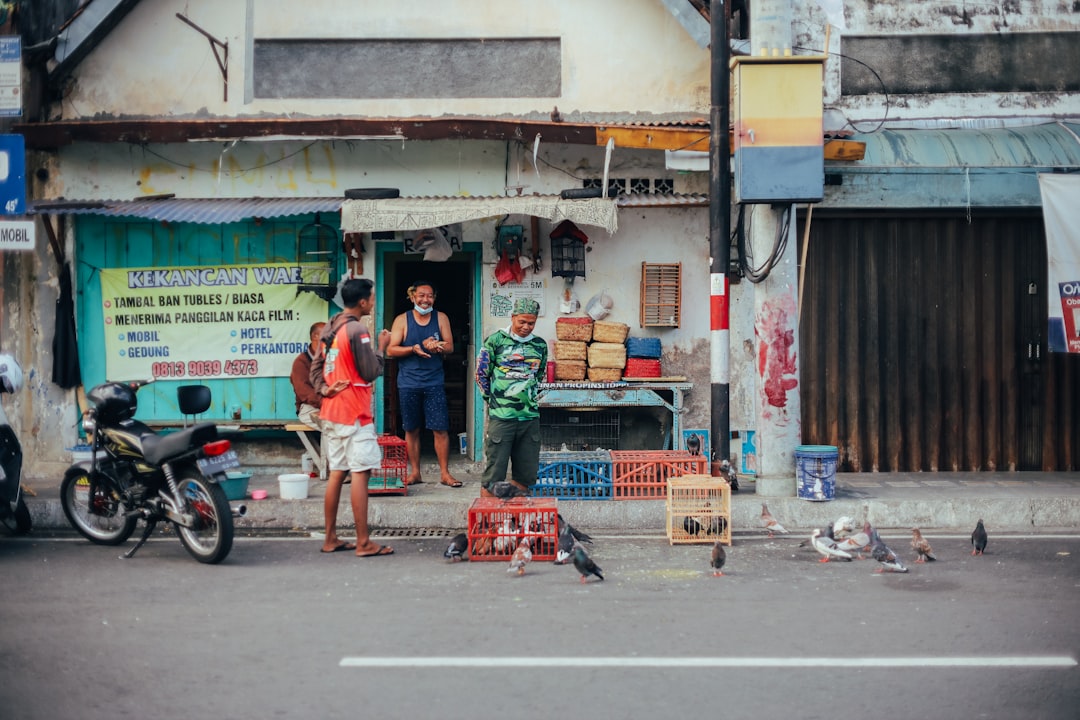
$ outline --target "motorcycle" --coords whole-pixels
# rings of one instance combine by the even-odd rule
[[[32,518],[22,496],[21,487],[22,452],[20,442],[12,429],[0,402],[0,523],[11,535],[23,535],[29,533],[32,528]],[[13,394],[22,388],[22,371],[13,356],[0,354],[0,394],[6,393]]]
[[[140,540],[121,557],[130,559],[149,538],[160,521],[172,522],[184,547],[199,562],[211,564],[221,562],[230,552],[234,536],[233,518],[244,515],[246,507],[230,508],[221,482],[227,479],[227,471],[240,463],[229,439],[219,439],[216,424],[207,421],[174,432],[158,433],[134,418],[137,408],[136,392],[151,381],[107,382],[95,387],[86,395],[92,406],[84,413],[82,427],[92,441],[90,458],[70,466],[61,483],[61,504],[68,521],[85,539],[100,545],[120,545],[132,535],[140,518],[145,524]]]

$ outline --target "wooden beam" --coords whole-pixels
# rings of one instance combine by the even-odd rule
[[[602,126],[596,128],[596,143],[599,147],[607,144],[609,138],[614,138],[616,148],[629,148],[667,150],[695,150],[707,152],[709,147],[709,128],[694,127],[690,128],[680,128],[664,126],[641,126],[623,127]]]

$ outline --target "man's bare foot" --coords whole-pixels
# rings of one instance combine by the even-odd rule
[[[393,548],[389,546],[376,543],[370,541],[367,545],[357,548],[356,553],[357,557],[374,557],[394,554]]]
[[[405,481],[405,485],[421,484],[424,482],[419,472],[408,475]]]

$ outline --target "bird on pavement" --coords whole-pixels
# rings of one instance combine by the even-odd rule
[[[840,559],[848,561],[852,560],[851,554],[837,547],[837,542],[831,538],[820,528],[814,528],[811,538],[811,544],[823,557],[818,561],[823,563],[828,562],[832,559]]]
[[[894,551],[885,544],[877,534],[875,530],[871,532],[873,538],[871,554],[873,558],[879,562],[882,566],[874,572],[879,573],[887,572],[906,573],[909,571]]]
[[[863,531],[846,535],[836,541],[837,548],[844,551],[855,553],[856,559],[862,559],[861,552],[871,546],[871,528],[868,521],[864,523]],[[834,527],[834,539],[835,537],[835,525]]]
[[[983,555],[988,541],[988,536],[984,526],[983,520],[980,518],[971,536],[971,542],[973,546],[972,555]]]
[[[928,560],[935,561],[936,557],[929,542],[923,536],[918,528],[912,528],[912,534],[911,547],[917,553],[916,563],[923,563]]]
[[[729,460],[722,460],[720,469],[721,477],[725,478],[729,484],[732,493],[738,493],[740,489],[738,478],[738,474],[734,467]]]
[[[519,576],[525,575],[525,567],[532,560],[532,555],[529,538],[523,537],[514,552],[507,570],[508,573],[515,573]]]
[[[768,531],[768,537],[773,538],[775,533],[787,534],[789,531],[782,525],[777,520],[771,513],[767,507],[767,503],[762,502],[761,522],[762,526]]]
[[[713,576],[718,577],[723,575],[722,569],[726,561],[726,553],[721,542],[716,540],[711,551],[710,561],[710,565],[713,569]]]
[[[586,583],[589,575],[595,575],[602,582],[604,579],[602,571],[591,558],[580,543],[575,543],[574,548],[573,564],[581,576],[580,583]]]
[[[841,516],[832,524],[833,535],[834,539],[842,539],[854,531],[854,519],[849,516]]]
[[[560,528],[564,527],[568,528],[569,532],[575,540],[585,543],[592,543],[592,538],[587,534],[578,530],[565,520],[561,515],[557,513],[558,523]]]
[[[452,538],[448,546],[444,552],[444,558],[452,562],[457,562],[466,559],[465,554],[468,544],[468,537],[466,533],[459,533]]]
[[[574,546],[577,542],[572,533],[572,528],[565,524],[560,526],[558,538],[558,547],[554,564],[563,565],[570,561],[573,556],[573,550]]]

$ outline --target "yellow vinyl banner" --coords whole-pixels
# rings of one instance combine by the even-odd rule
[[[298,285],[313,283],[311,267],[294,264],[270,264],[254,266],[229,265],[161,268],[117,268],[100,270],[104,322],[107,378],[111,380],[156,379],[191,379],[289,376],[293,359],[308,346],[310,325],[327,318],[327,303],[311,292],[298,291]]]

